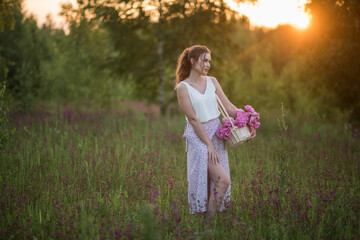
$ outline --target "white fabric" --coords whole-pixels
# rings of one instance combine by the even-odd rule
[[[178,84],[182,83],[186,85],[191,102],[197,116],[201,122],[207,122],[211,120],[220,116],[220,113],[218,109],[216,97],[215,92],[215,86],[214,86],[210,77],[206,76],[206,81],[207,81],[205,93],[201,95],[201,93],[186,82],[182,81]],[[185,115],[186,122],[189,122],[187,117]]]

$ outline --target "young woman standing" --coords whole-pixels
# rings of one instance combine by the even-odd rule
[[[207,76],[210,66],[211,59],[210,50],[204,46],[196,45],[185,49],[178,59],[176,74],[176,83],[175,87],[180,107],[185,114],[186,121],[186,125],[183,137],[186,138],[187,164],[188,196],[189,207],[190,213],[203,212],[207,212],[210,216],[218,211],[222,211],[229,207],[231,185],[229,168],[228,155],[224,140],[219,138],[215,133],[220,128],[221,124],[219,119],[220,113],[217,106],[217,102],[215,94],[220,98],[230,116],[236,118],[236,107],[228,100],[216,78]],[[256,135],[255,129],[250,129],[252,139]]]

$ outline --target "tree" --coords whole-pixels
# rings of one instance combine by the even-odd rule
[[[86,17],[99,19],[109,30],[113,42],[118,54],[113,59],[113,67],[122,78],[134,82],[136,89],[136,94],[143,99],[159,102],[162,114],[166,112],[167,105],[174,97],[173,84],[176,60],[178,56],[185,47],[195,44],[205,44],[215,51],[221,51],[221,57],[216,57],[212,60],[221,64],[226,55],[241,49],[237,44],[232,41],[231,35],[236,14],[222,1],[209,0],[187,1],[167,1],[157,0],[141,1],[135,0],[129,1],[99,0],[97,1],[78,1],[79,7],[78,11],[82,11]]]
[[[18,0],[5,0],[0,2],[0,32],[4,32],[6,30],[13,30],[14,28],[15,22],[14,13],[16,9],[20,8],[20,1]],[[6,62],[6,60],[0,53],[0,74],[1,78],[5,78],[7,76],[8,70]],[[1,52],[1,47],[0,50]]]
[[[11,30],[15,29],[14,28],[15,21],[14,12],[15,10],[20,8],[21,4],[21,1],[19,0],[2,0],[0,3],[0,31],[3,32],[7,28]]]
[[[5,1],[5,5],[10,4],[7,10],[12,11],[7,13],[8,16],[12,16],[9,21],[5,21],[5,24],[9,24],[13,26],[13,28],[5,28],[5,30],[0,33],[0,59],[3,64],[0,70],[0,79],[7,82],[7,87],[14,97],[22,103],[24,108],[28,108],[35,99],[42,84],[42,79],[40,71],[40,65],[43,60],[51,58],[50,48],[48,40],[44,34],[38,29],[36,21],[32,17],[28,18],[24,18],[20,4],[20,1]]]
[[[69,32],[67,35],[62,29],[53,29],[51,18],[42,26],[42,31],[46,33],[50,39],[53,47],[52,55],[52,59],[42,63],[41,67],[42,75],[46,81],[41,89],[42,97],[48,100],[55,100],[60,103],[85,104],[95,104],[103,107],[112,103],[117,99],[119,87],[118,84],[114,84],[115,78],[108,63],[109,57],[114,54],[113,48],[108,36],[108,32],[100,25],[94,21],[90,21],[84,17],[84,11],[79,11],[73,8],[72,4],[64,4],[61,13],[67,20],[69,27]]]
[[[331,104],[342,109],[346,110],[350,113],[351,121],[360,121],[360,57],[360,2],[353,0],[312,0],[307,6],[307,8],[313,16],[312,23],[308,32],[306,50],[307,48],[307,67],[308,71],[306,79],[310,80],[309,85],[311,85],[314,93],[320,94],[319,89],[325,88],[331,93],[329,98],[324,98],[325,104]]]

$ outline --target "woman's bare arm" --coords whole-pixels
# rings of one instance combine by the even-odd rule
[[[216,93],[217,95],[220,99],[229,115],[229,116],[234,118],[234,120],[237,116],[237,115],[236,111],[237,107],[231,103],[224,93],[220,85],[215,77],[211,77],[211,78],[216,89]],[[256,135],[256,130],[248,126],[249,130],[251,134],[251,139],[255,137]]]
[[[220,99],[224,106],[230,117],[236,118],[237,115],[236,112],[237,107],[230,102],[230,101],[224,93],[219,83],[215,77],[211,77],[213,83],[216,89],[216,93],[217,95]]]
[[[187,117],[189,122],[193,127],[196,133],[199,137],[206,145],[208,148],[209,157],[209,161],[211,161],[215,164],[220,163],[219,159],[214,146],[212,142],[206,133],[204,128],[201,122],[198,118],[191,103],[190,97],[189,97],[187,89],[183,84],[179,84],[177,88],[177,94],[178,100],[180,107]]]

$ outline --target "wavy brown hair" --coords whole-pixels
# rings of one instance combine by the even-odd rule
[[[191,59],[193,58],[196,62],[202,54],[207,53],[211,54],[210,50],[205,46],[197,45],[193,46],[185,49],[179,57],[178,60],[177,65],[176,76],[175,89],[180,82],[186,79],[190,75],[190,71],[192,68]]]

